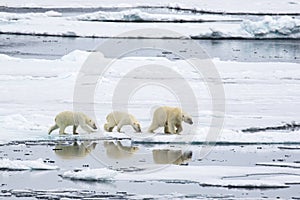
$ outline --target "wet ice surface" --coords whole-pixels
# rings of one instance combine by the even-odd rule
[[[58,166],[60,170],[40,171],[1,171],[1,196],[16,197],[34,197],[43,199],[50,198],[54,199],[63,197],[90,198],[94,197],[127,198],[133,199],[146,197],[157,198],[234,198],[299,198],[299,182],[300,172],[298,168],[294,168],[299,161],[299,151],[287,149],[294,145],[251,145],[241,146],[237,145],[215,146],[212,152],[206,157],[202,159],[197,158],[198,152],[202,149],[201,145],[186,146],[182,145],[132,145],[129,140],[105,140],[103,141],[76,141],[60,142],[29,145],[22,144],[18,145],[6,145],[0,147],[0,157],[12,160],[31,160],[42,159],[45,164],[52,166]],[[166,166],[161,164],[162,159],[167,165],[167,160],[173,164]],[[81,180],[74,180],[81,172]],[[191,152],[184,156],[183,152]],[[266,166],[256,166],[260,163]]]

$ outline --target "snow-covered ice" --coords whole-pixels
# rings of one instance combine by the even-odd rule
[[[59,2],[33,0],[24,2],[17,0],[12,1],[4,0],[0,4],[5,12],[5,8],[15,8],[17,9],[28,8],[28,13],[16,13],[0,12],[0,33],[14,34],[48,35],[72,37],[76,36],[81,37],[117,37],[120,33],[132,30],[150,28],[156,29],[160,27],[177,32],[187,37],[202,38],[300,38],[299,23],[299,17],[300,3],[296,1],[247,0],[241,3],[237,0],[227,0],[225,4],[221,0],[187,1],[180,0],[159,2],[151,1],[127,1],[121,0],[109,2],[103,0],[82,2],[77,0],[68,1],[64,0]],[[110,23],[106,21],[129,22],[141,22],[145,21],[166,22],[173,22],[171,23]],[[176,37],[173,35],[160,35],[162,33],[150,36],[155,38]],[[42,8],[40,13],[32,13],[30,9]],[[142,35],[134,35],[130,37],[151,37],[146,34],[140,33]],[[82,14],[78,8],[87,9]],[[176,22],[192,22],[197,23],[173,23]],[[246,17],[249,15],[257,17]]]
[[[100,168],[98,169],[87,169],[83,171],[79,171],[75,173],[76,172],[71,171],[67,171],[63,173],[63,177],[77,180],[81,180],[98,181],[111,181],[116,176],[118,172],[105,168]]]
[[[265,13],[282,14],[295,13],[299,13],[300,7],[299,1],[295,0],[275,0],[244,0],[242,3],[238,0],[226,0],[226,4],[221,0],[204,0],[200,1],[196,0],[186,1],[182,0],[170,1],[172,0],[162,1],[155,1],[141,0],[137,1],[133,0],[120,0],[114,1],[96,0],[87,0],[83,2],[80,0],[62,0],[58,2],[54,2],[49,0],[42,1],[36,0],[25,1],[19,0],[10,1],[12,0],[2,0],[0,5],[10,7],[18,7],[35,8],[39,7],[48,8],[77,8],[75,7],[86,8],[90,7],[115,8],[144,6],[153,7],[170,7],[178,9],[186,9],[202,11],[224,13],[250,13],[254,14]]]
[[[206,142],[207,133],[210,121],[214,116],[210,109],[211,97],[203,79],[190,69],[188,64],[183,60],[171,61],[165,58],[137,57],[129,57],[115,60],[114,64],[99,83],[95,93],[95,109],[99,132],[82,136],[87,138],[112,137],[132,137],[135,142]],[[283,122],[299,121],[297,113],[299,93],[300,93],[298,85],[300,73],[299,64],[293,63],[255,63],[224,61],[217,59],[211,59],[218,70],[224,86],[226,97],[225,101],[226,107],[225,125],[222,132],[217,141],[228,143],[299,143],[299,130],[291,131],[272,131],[252,133],[240,132],[245,128],[277,125]],[[74,51],[60,59],[54,60],[13,58],[5,55],[0,55],[1,64],[0,68],[1,92],[1,103],[0,116],[1,128],[0,141],[5,142],[13,140],[40,139],[54,139],[58,133],[54,132],[49,138],[46,131],[54,122],[55,115],[63,110],[73,110],[73,93],[76,79],[79,69],[90,53],[79,51]],[[158,63],[170,67],[187,78],[193,90],[198,91],[196,95],[200,102],[199,113],[190,113],[194,118],[199,120],[198,128],[192,134],[187,131],[180,135],[157,135],[147,134],[146,131],[151,119],[151,106],[166,105],[163,97],[152,97],[156,91],[162,92],[151,87],[145,88],[146,92],[139,93],[132,99],[130,111],[141,121],[143,133],[142,135],[131,133],[131,129],[126,129],[127,134],[103,133],[102,125],[105,121],[105,116],[112,110],[111,103],[114,89],[121,78],[129,71],[141,65]],[[178,105],[172,95],[168,97],[168,105]],[[188,130],[190,126],[184,124],[184,129]]]
[[[80,171],[67,171],[62,174],[62,177],[66,178],[89,181],[100,181],[107,180],[107,176],[109,176],[109,180],[118,181],[160,181],[167,182],[172,180],[174,182],[194,182],[204,186],[247,188],[282,188],[289,187],[286,183],[289,178],[288,172],[291,176],[299,174],[300,170],[294,169],[284,170],[280,168],[260,167],[223,166],[179,166],[173,165],[167,166],[161,165],[160,169],[154,172],[129,172],[131,173],[118,172],[112,173],[110,169],[108,173],[104,174],[102,173],[108,169],[84,169]],[[269,174],[269,176],[264,176],[253,179],[244,179],[241,177],[251,177],[259,174]],[[282,178],[275,181],[277,175]],[[271,176],[274,180],[267,180]],[[282,176],[282,173],[286,173],[286,176]],[[90,175],[94,173],[94,177]]]
[[[14,160],[4,159],[0,159],[0,170],[55,170],[60,169],[56,166],[50,165],[49,164],[45,164],[42,159],[32,160]]]
[[[109,13],[107,17],[96,14],[88,14],[76,17],[59,17],[47,16],[47,14],[17,14],[18,16],[14,14],[6,14],[2,13],[0,32],[3,33],[14,34],[60,36],[72,37],[76,36],[81,37],[125,37],[119,34],[129,31],[140,30],[139,34],[128,35],[127,37],[136,38],[179,38],[177,34],[163,33],[159,32],[150,35],[146,32],[141,31],[144,29],[158,29],[163,26],[164,29],[173,31],[183,35],[179,37],[208,38],[267,38],[291,38],[295,39],[300,37],[300,29],[299,31],[300,20],[289,16],[277,17],[269,17],[256,21],[252,21],[245,19],[240,22],[229,23],[225,22],[188,23],[127,23],[101,22],[88,21],[100,19],[107,20],[116,18],[115,14]],[[200,16],[199,20],[209,21],[210,20],[218,20],[218,18],[215,19],[211,16]],[[160,14],[152,19],[160,21],[162,17]],[[189,15],[185,19],[182,15],[179,20],[191,20]],[[227,20],[227,17],[218,17],[222,20]],[[124,19],[124,14],[116,14],[122,15],[120,20]],[[170,20],[171,16],[167,16],[165,20]],[[136,19],[127,19],[130,21]],[[134,15],[133,18],[138,17]]]
[[[175,14],[161,14],[149,13],[142,11],[139,9],[131,9],[133,10],[128,10],[117,12],[110,12],[98,11],[98,12],[79,15],[73,18],[74,19],[85,21],[126,21],[130,22],[131,21],[136,22],[134,21],[140,22],[147,21],[152,22],[150,21],[161,22],[185,22],[193,21],[197,22],[212,21],[235,21],[240,20],[242,19],[224,16],[216,15],[189,15],[179,14],[181,15]]]
[[[15,21],[22,20],[29,20],[35,18],[39,18],[56,17],[61,17],[62,15],[61,13],[54,11],[48,11],[44,13],[11,13],[1,12],[0,15],[0,21],[3,22]]]
[[[293,163],[277,162],[264,162],[262,163],[258,163],[255,165],[262,166],[268,166],[281,167],[296,168],[300,168],[300,163]]]
[[[264,36],[267,38],[271,38],[282,35],[291,35],[298,32],[299,34],[300,26],[300,20],[289,16],[285,16],[278,18],[273,18],[269,16],[266,16],[263,20],[256,22],[251,21],[249,20],[245,20],[241,25],[241,26],[245,31],[254,36]]]

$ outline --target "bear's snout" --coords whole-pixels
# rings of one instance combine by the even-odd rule
[[[184,156],[188,159],[192,158],[192,151],[188,151],[184,153]]]
[[[97,128],[97,127],[94,123],[92,127],[92,128],[96,130]]]
[[[191,125],[193,124],[193,123],[192,119],[187,119],[186,122]]]
[[[141,128],[140,125],[138,125],[134,127],[135,131],[140,133],[141,132]]]
[[[137,129],[136,127],[136,132],[141,132],[141,128],[139,126]]]

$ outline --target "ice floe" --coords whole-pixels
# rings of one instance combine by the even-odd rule
[[[259,37],[270,38],[283,36],[282,37],[288,36],[292,38],[298,38],[300,33],[300,20],[289,16],[285,16],[277,18],[268,16],[266,16],[263,20],[259,21],[255,21],[245,20],[241,25],[242,28],[254,37]]]
[[[114,65],[104,74],[103,79],[99,82],[95,97],[96,120],[100,128],[99,132],[88,135],[80,135],[76,137],[95,139],[108,137],[113,138],[130,138],[137,143],[166,143],[170,142],[179,143],[204,143],[208,142],[231,143],[258,143],[299,144],[299,130],[284,130],[278,131],[269,129],[252,133],[245,133],[241,131],[253,127],[276,127],[280,127],[283,121],[298,123],[297,100],[300,93],[298,85],[300,73],[298,63],[258,63],[211,60],[213,64],[218,70],[225,89],[227,108],[226,123],[221,134],[217,139],[211,140],[207,138],[209,124],[212,117],[219,117],[209,110],[210,100],[210,95],[205,85],[205,80],[192,70],[185,60],[171,61],[165,58],[157,57],[127,57],[114,60]],[[33,59],[26,59],[16,58],[4,55],[0,55],[1,64],[0,68],[1,94],[1,101],[0,116],[1,128],[0,139],[1,143],[18,140],[39,140],[56,139],[74,136],[68,135],[60,137],[56,131],[50,138],[47,134],[48,128],[53,124],[55,115],[61,111],[73,109],[73,93],[76,79],[78,72],[90,53],[82,51],[74,51],[57,60]],[[189,81],[193,90],[198,91],[196,95],[201,103],[201,108],[198,113],[191,113],[193,117],[199,119],[199,127],[189,134],[190,126],[184,124],[184,132],[180,135],[164,135],[160,129],[156,135],[146,133],[151,121],[151,105],[176,105],[176,101],[171,95],[166,102],[166,97],[153,97],[156,90],[150,87],[133,99],[133,112],[141,122],[143,134],[135,134],[129,129],[125,129],[126,133],[104,133],[102,129],[107,113],[111,112],[111,101],[115,87],[119,80],[129,71],[140,65],[157,64],[171,67],[179,73]],[[234,106],[240,107],[237,111]],[[71,134],[71,129],[66,130]],[[280,109],[285,110],[283,114]]]
[[[180,183],[197,183],[202,186],[206,186],[235,188],[246,188],[250,189],[257,188],[281,188],[290,187],[285,183],[289,181],[289,177],[299,173],[299,170],[295,169],[283,170],[280,168],[256,167],[225,166],[179,166],[173,165],[169,166],[161,165],[161,168],[157,169],[153,172],[146,171],[132,172],[126,173],[118,171],[113,172],[104,168],[94,169],[84,169],[80,171],[67,171],[62,174],[62,177],[76,180],[95,181],[100,181],[107,180],[107,176],[110,181],[156,181]],[[280,180],[267,180],[271,177],[273,178],[277,176],[284,177]],[[244,179],[241,177],[249,177],[252,176],[254,177],[259,176],[261,177],[250,179]],[[284,176],[280,173],[291,173]]]
[[[168,8],[172,8],[176,10],[181,10],[205,12],[213,12],[221,14],[231,13],[236,14],[242,13],[249,14],[280,14],[299,13],[300,7],[299,2],[295,0],[289,1],[291,0],[244,0],[242,5],[239,0],[227,0],[225,5],[222,0],[204,0],[200,1],[194,0],[188,1],[180,0],[170,1],[172,0],[162,1],[154,1],[142,0],[138,1],[130,0],[120,0],[114,1],[96,0],[98,1],[91,0],[87,0],[83,2],[79,0],[62,0],[58,2],[54,2],[49,0],[44,1],[34,0],[26,1],[26,2],[19,0],[12,1],[8,0],[3,0],[0,5],[8,7],[43,8],[132,8],[141,7],[154,8],[159,7]]]
[[[50,165],[44,163],[42,159],[32,160],[14,160],[4,159],[0,159],[0,170],[10,170],[14,171],[15,170],[53,170],[60,169],[56,166]]]
[[[255,165],[261,166],[280,167],[296,168],[300,168],[300,163],[294,163],[278,162],[261,162],[263,163],[258,163]]]
[[[118,172],[105,168],[100,168],[98,169],[87,169],[82,171],[80,170],[75,172],[73,171],[68,171],[63,173],[62,175],[63,177],[72,179],[77,180],[97,181],[110,181],[116,176]]]
[[[85,21],[108,21],[141,22],[196,22],[217,21],[235,21],[240,20],[242,19],[224,16],[214,15],[189,15],[179,14],[181,15],[175,14],[160,14],[150,13],[144,12],[139,9],[130,9],[132,10],[128,10],[117,12],[108,12],[100,11],[98,12],[85,14],[74,17],[75,19]]]
[[[164,14],[146,13],[140,10],[124,10],[126,11],[114,12],[101,11],[94,13],[81,14],[76,16],[67,17],[65,16],[59,17],[59,13],[55,13],[55,11],[49,11],[45,13],[27,13],[23,14],[9,13],[0,13],[0,32],[8,34],[27,35],[62,36],[63,37],[87,37],[122,38],[126,37],[131,38],[200,38],[216,38],[218,39],[231,38],[262,39],[279,38],[284,38],[295,39],[300,38],[299,20],[291,16],[266,16],[265,18],[247,19],[234,18],[221,15],[198,15]],[[141,31],[125,35],[123,33],[140,30]],[[146,23],[131,23],[134,22],[142,22],[149,21]],[[161,31],[162,26],[167,31]],[[186,22],[184,23],[176,23],[178,22]]]
[[[29,20],[35,18],[39,18],[56,17],[61,17],[62,15],[61,13],[54,11],[48,11],[44,13],[12,13],[0,12],[0,21],[10,21],[25,20]]]

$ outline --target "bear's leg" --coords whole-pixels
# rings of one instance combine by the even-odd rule
[[[50,128],[48,132],[49,136],[51,133],[51,132],[59,128],[56,123],[55,125]]]
[[[78,127],[78,125],[73,125],[73,134],[75,135],[79,134],[76,132],[76,130]]]
[[[170,132],[168,127],[168,123],[166,123],[164,127],[164,133],[165,133],[169,134]]]
[[[121,129],[123,126],[122,122],[121,124],[120,122],[117,127],[117,131],[120,133],[121,133]]]
[[[150,133],[154,133],[154,131],[160,127],[159,124],[159,122],[158,124],[154,117],[153,116],[153,118],[152,123],[148,129],[149,134]]]
[[[154,133],[155,130],[159,128],[159,126],[157,125],[158,124],[153,121],[149,128],[148,127],[148,132],[153,133]]]
[[[177,124],[179,125],[176,125],[177,130],[176,131],[177,134],[181,134],[179,133],[182,132],[183,129],[181,124]]]
[[[114,127],[115,127],[115,126],[108,123],[107,122],[104,126],[105,131],[110,132],[112,132]]]
[[[65,131],[66,126],[60,126],[62,127],[58,127],[60,128],[59,133],[60,134],[66,134]]]
[[[120,120],[118,124],[117,125],[117,131],[120,132],[121,132],[121,128],[125,125],[131,125],[126,118],[121,120]]]
[[[171,134],[175,134],[176,133],[174,123],[169,120],[168,121],[168,127],[169,131]]]

